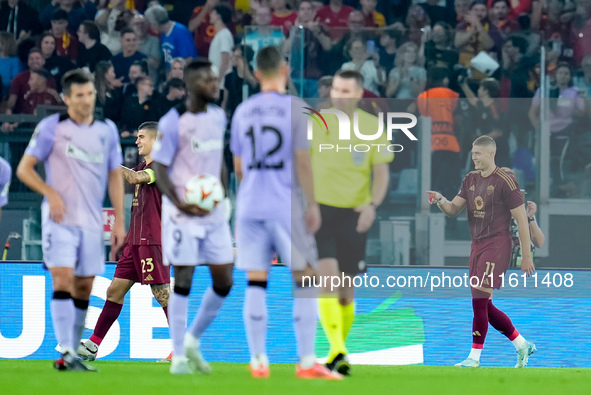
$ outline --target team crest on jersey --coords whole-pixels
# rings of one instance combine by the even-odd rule
[[[470,189],[469,187],[469,191],[470,191],[474,192],[475,190],[475,186],[474,185],[471,185]]]
[[[493,185],[489,185],[487,188],[487,195],[491,195],[494,191],[494,189],[495,189]]]
[[[483,198],[481,196],[477,196],[474,200],[475,204],[477,210],[481,210],[483,208],[484,204]]]
[[[363,163],[365,159],[366,153],[364,152],[353,151],[352,154],[352,158],[355,165],[359,166]]]

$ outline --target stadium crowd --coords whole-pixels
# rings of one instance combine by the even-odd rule
[[[422,3],[406,0],[205,0],[163,1],[131,0],[4,0],[0,1],[0,73],[2,84],[1,114],[33,114],[38,105],[60,105],[60,78],[72,68],[85,67],[94,73],[97,87],[97,109],[118,125],[122,138],[133,136],[142,122],[156,121],[187,95],[182,70],[188,59],[207,56],[220,72],[221,106],[230,116],[243,99],[259,90],[254,73],[254,57],[260,48],[273,44],[280,47],[291,66],[291,92],[305,98],[327,98],[332,76],[340,69],[358,70],[364,77],[365,96],[376,109],[392,108],[390,97],[403,109],[430,116],[452,139],[432,139],[432,150],[453,165],[451,173],[440,168],[441,184],[457,190],[461,170],[469,160],[470,145],[476,136],[488,134],[498,142],[498,165],[517,168],[530,188],[535,184],[534,149],[540,126],[540,77],[543,67],[548,78],[552,187],[552,196],[580,197],[591,193],[580,181],[591,173],[591,139],[588,132],[590,108],[587,99],[591,94],[591,0],[428,0]],[[424,99],[442,99],[453,118],[426,105]],[[411,161],[395,160],[393,171],[417,165]],[[18,125],[4,122],[2,132],[12,133]],[[540,64],[542,46],[545,50],[545,66]]]

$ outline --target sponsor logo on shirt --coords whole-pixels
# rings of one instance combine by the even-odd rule
[[[215,141],[214,139],[205,141],[200,141],[196,138],[191,138],[191,147],[192,151],[196,153],[223,149],[223,141],[220,139]]]
[[[474,217],[477,218],[484,218],[485,216],[485,211],[481,211],[484,205],[484,201],[482,197],[481,196],[477,196],[474,200],[475,205],[476,209],[474,212]]]
[[[104,158],[103,154],[90,154],[82,150],[71,143],[68,143],[66,147],[66,155],[72,158],[83,161],[91,163],[100,163],[104,162]]]

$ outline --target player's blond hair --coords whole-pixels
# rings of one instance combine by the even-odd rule
[[[496,144],[493,138],[489,136],[486,135],[478,137],[473,143],[473,146],[478,146],[491,148],[491,149],[496,151]]]

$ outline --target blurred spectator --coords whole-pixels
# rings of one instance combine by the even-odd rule
[[[100,34],[97,25],[92,21],[84,21],[80,26],[77,33],[80,45],[78,50],[77,67],[87,67],[93,73],[97,62],[104,60],[111,60],[112,55],[108,48],[99,42]]]
[[[394,68],[395,61],[397,49],[401,39],[403,33],[398,29],[393,28],[383,29],[379,39],[378,53],[380,64],[385,70],[387,74]]]
[[[70,33],[68,30],[68,16],[66,12],[60,9],[58,9],[51,18],[51,27],[50,31],[55,39],[56,49],[58,55],[67,57],[73,61],[77,60],[79,42],[75,34]]]
[[[261,48],[272,45],[281,48],[285,39],[283,33],[278,29],[274,27],[270,27],[271,15],[271,11],[269,7],[265,6],[260,6],[256,8],[253,20],[255,27],[246,27],[245,44],[247,45],[255,52],[251,64],[256,69],[255,61],[256,55]]]
[[[510,34],[521,30],[518,22],[514,19],[509,19],[508,17],[510,9],[510,4],[509,0],[492,0],[493,3],[491,13],[491,20],[499,30],[505,37]]]
[[[192,36],[188,29],[181,24],[170,20],[167,10],[163,6],[155,5],[146,10],[145,16],[153,30],[160,35],[161,44],[167,69],[170,69],[171,62],[174,58],[179,57],[186,59],[197,57],[197,53]]]
[[[135,133],[140,124],[149,121],[158,121],[158,113],[156,105],[152,100],[152,95],[154,91],[154,86],[153,82],[148,76],[137,78],[136,85],[137,93],[127,97],[124,101],[122,108],[121,117],[119,124],[120,134],[122,138],[129,137]]]
[[[591,55],[586,55],[583,59],[581,65],[581,70],[574,79],[575,83],[574,84],[577,88],[580,96],[588,98],[591,98]]]
[[[365,18],[365,26],[371,28],[380,27],[384,27],[386,24],[384,15],[376,10],[377,0],[361,0],[360,3],[361,7],[361,11]]]
[[[229,115],[233,114],[238,105],[243,101],[243,90],[245,85],[248,92],[249,97],[257,91],[258,83],[257,79],[254,77],[251,63],[254,53],[250,47],[243,45],[238,45],[233,48],[232,63],[232,72],[226,76],[225,88],[228,93],[224,108]]]
[[[329,4],[319,9],[316,13],[316,17],[318,21],[328,27],[328,31],[330,36],[333,41],[337,41],[343,38],[347,30],[349,14],[355,10],[352,7],[343,5],[343,0],[330,0]],[[363,19],[363,27],[365,24],[365,18],[362,13]]]
[[[338,42],[334,42],[329,52],[325,54],[323,61],[323,74],[328,75],[333,75],[339,70],[341,66],[347,59],[348,55],[346,49],[346,45],[354,38],[362,38],[366,41],[374,37],[374,32],[365,30],[365,20],[362,11],[354,10],[348,14],[347,29]],[[332,37],[332,33],[329,30],[328,34]],[[330,28],[325,29],[330,30]]]
[[[565,60],[572,59],[574,53],[573,48],[573,43],[571,37],[571,18],[566,18],[564,14],[565,6],[565,0],[543,0],[533,2],[532,8],[531,29],[534,31],[539,31],[543,38],[543,42],[549,42],[549,48],[553,51],[559,53],[561,58]],[[546,14],[541,13],[545,8]]]
[[[512,96],[512,83],[514,79],[514,74],[518,71],[527,50],[528,43],[522,36],[510,36],[502,47],[502,78],[500,84],[500,98],[519,97],[530,97],[528,96]]]
[[[155,37],[149,34],[148,33],[148,24],[144,17],[140,14],[136,14],[131,23],[131,26],[136,34],[136,37],[138,41],[139,48],[139,52],[147,56],[147,61],[149,70],[149,74],[153,81],[158,81],[158,74],[162,61],[162,51],[159,40]]]
[[[341,67],[342,70],[351,70],[358,71],[364,78],[364,88],[369,90],[378,96],[380,95],[380,91],[385,82],[385,71],[379,64],[375,57],[368,59],[367,47],[365,41],[359,37],[351,40],[348,44],[346,49],[351,61],[344,63]]]
[[[432,27],[439,22],[443,22],[451,25],[455,25],[454,15],[450,11],[448,8],[439,5],[439,0],[428,0],[425,2],[420,4],[429,18]]]
[[[145,60],[139,60],[141,61],[136,61],[130,66],[128,74],[128,81],[130,82],[123,83],[121,88],[122,100],[125,101],[128,97],[133,95],[137,93],[137,81],[141,78],[147,77],[149,71]]]
[[[59,55],[56,50],[56,40],[52,33],[45,33],[41,38],[38,45],[41,50],[41,53],[45,60],[44,68],[49,72],[56,82],[58,92],[61,92],[61,77],[67,72],[75,68],[75,66],[69,58]]]
[[[226,25],[231,21],[232,15],[231,9],[225,6],[216,6],[210,13],[210,20],[214,25],[217,33],[211,43],[208,57],[213,66],[218,70],[220,90],[224,88],[225,76],[231,72],[231,65],[232,49],[234,46],[234,39],[231,32]]]
[[[184,79],[184,68],[186,64],[185,60],[181,58],[175,58],[172,62],[171,67],[167,74],[167,81],[168,81],[173,78],[178,78],[182,80]]]
[[[322,109],[328,109],[333,106],[330,97],[330,93],[332,86],[333,76],[322,76],[318,81],[318,90],[317,94],[320,99],[324,99],[315,107],[318,111]]]
[[[121,32],[128,27],[133,17],[133,14],[131,10],[127,9],[125,0],[110,0],[108,7],[98,12],[94,19],[96,24],[99,29],[101,38],[100,39],[101,43],[109,49],[114,56],[122,50],[121,45]]]
[[[324,1],[316,0],[312,0],[311,2],[315,13],[316,13],[323,7],[325,6]]]
[[[550,137],[550,153],[551,157],[550,170],[552,179],[551,196],[562,196],[563,194],[560,187],[565,180],[561,177],[560,167],[561,157],[563,154],[563,150],[570,136],[574,135],[576,126],[577,117],[581,117],[585,115],[585,100],[581,98],[577,89],[573,84],[573,75],[569,64],[565,63],[560,63],[557,67],[555,75],[556,82],[556,86],[549,91],[549,106],[548,121],[551,134]],[[540,112],[541,100],[540,89],[538,89],[535,94],[530,108],[529,115],[530,120],[536,129],[539,130],[540,124]]]
[[[44,69],[40,69],[31,71],[28,83],[29,89],[24,95],[22,104],[21,113],[26,114],[35,114],[37,106],[42,105],[57,105],[62,103],[61,99],[56,90],[52,88],[48,88],[48,81],[52,80],[52,76]]]
[[[456,27],[455,40],[455,46],[459,52],[459,64],[469,68],[472,58],[482,51],[501,51],[503,41],[498,28],[489,22],[487,15],[486,0],[475,0],[472,5],[469,13],[464,16],[465,20]],[[473,70],[473,77],[478,80],[486,77],[486,75],[477,70]]]
[[[512,2],[507,1],[508,8],[508,12],[507,16],[509,20],[516,20],[522,14],[531,12],[532,4],[532,0],[520,0]],[[489,9],[492,8],[494,9],[494,6],[498,0],[488,0],[487,5]],[[533,0],[534,3],[539,0]]]
[[[7,96],[11,86],[11,82],[23,69],[22,65],[16,54],[16,42],[12,33],[6,32],[0,32],[0,75],[2,82],[2,90],[1,101]]]
[[[386,97],[394,97],[400,99],[415,99],[418,95],[424,91],[426,83],[426,70],[418,64],[418,46],[412,42],[407,42],[400,46],[397,54],[395,63],[396,67],[389,72],[388,79],[388,83],[386,91]]]
[[[495,157],[495,163],[500,167],[510,167],[512,162],[510,157],[509,148],[509,135],[510,131],[508,123],[499,110],[498,103],[500,88],[499,82],[492,78],[485,78],[480,81],[477,95],[475,95],[465,80],[462,82],[461,87],[470,105],[475,109],[473,113],[474,127],[473,126],[474,134],[469,140],[473,140],[477,137],[484,135],[492,137],[495,141],[497,149]]]
[[[322,75],[321,54],[325,51],[330,50],[332,43],[323,25],[316,21],[314,11],[310,1],[304,0],[299,3],[299,7],[296,22],[297,28],[292,30],[288,43],[288,53],[290,53],[290,64],[292,79],[296,89],[301,97],[310,98],[316,96],[318,80]]]
[[[406,19],[406,25],[408,28],[408,32],[407,36],[409,41],[413,42],[417,45],[421,45],[421,40],[425,29],[429,30],[430,28],[431,22],[429,17],[421,6],[415,4],[410,7]]]
[[[455,27],[460,23],[465,21],[465,16],[469,13],[471,4],[471,0],[454,0],[454,7],[456,16],[455,17],[455,21],[451,25]]]
[[[295,21],[297,17],[297,14],[288,8],[286,0],[271,0],[270,5],[273,11],[271,19],[270,25],[275,26],[279,26],[283,28],[283,32],[288,35],[290,30],[294,25]]]
[[[121,44],[122,52],[112,57],[111,61],[114,67],[117,78],[123,77],[122,82],[125,83],[129,82],[129,69],[133,63],[148,58],[143,54],[138,51],[138,44],[136,35],[133,29],[130,28],[126,28],[121,31]]]
[[[13,0],[8,0],[0,2],[0,31],[6,31],[12,34],[15,39],[18,43],[38,34],[43,30],[39,22],[39,17],[36,10],[27,5],[25,1]]]
[[[97,93],[96,106],[97,108],[102,109],[104,118],[109,119],[118,124],[120,120],[121,109],[122,105],[122,93],[121,89],[122,84],[120,79],[116,79],[114,68],[110,61],[101,61],[96,64],[95,75],[95,85]]]
[[[176,78],[174,78],[169,81],[165,83],[163,94],[158,97],[155,101],[155,105],[157,109],[158,114],[158,118],[164,116],[170,109],[184,101],[186,94],[186,86],[183,80]]]
[[[425,43],[424,51],[425,63],[426,68],[430,69],[435,66],[445,66],[448,70],[449,76],[455,76],[454,67],[458,62],[458,54],[456,50],[452,48],[452,34],[451,27],[443,22],[438,22],[433,27],[429,36],[430,40]],[[456,86],[455,79],[451,81],[452,77],[450,77],[450,85],[452,88]]]
[[[59,9],[64,10],[68,15],[68,24],[70,32],[74,34],[82,22],[86,20],[94,20],[97,10],[95,0],[79,0],[81,7],[76,9],[74,6],[77,0],[53,0],[41,11],[40,18],[41,24],[45,30],[49,30],[51,27],[51,16]]]
[[[45,64],[45,60],[39,48],[34,48],[29,51],[28,62],[28,69],[16,75],[12,81],[6,112],[8,114],[17,114],[22,113],[26,105],[24,102],[24,98],[26,94],[30,89],[29,82],[31,72],[42,70]],[[47,86],[52,89],[56,89],[56,84],[53,78],[49,78],[47,82]]]
[[[208,56],[210,44],[216,33],[215,27],[211,22],[208,15],[219,2],[219,0],[207,0],[203,6],[199,6],[194,9],[187,28],[194,34],[194,41],[198,54],[205,57]]]

